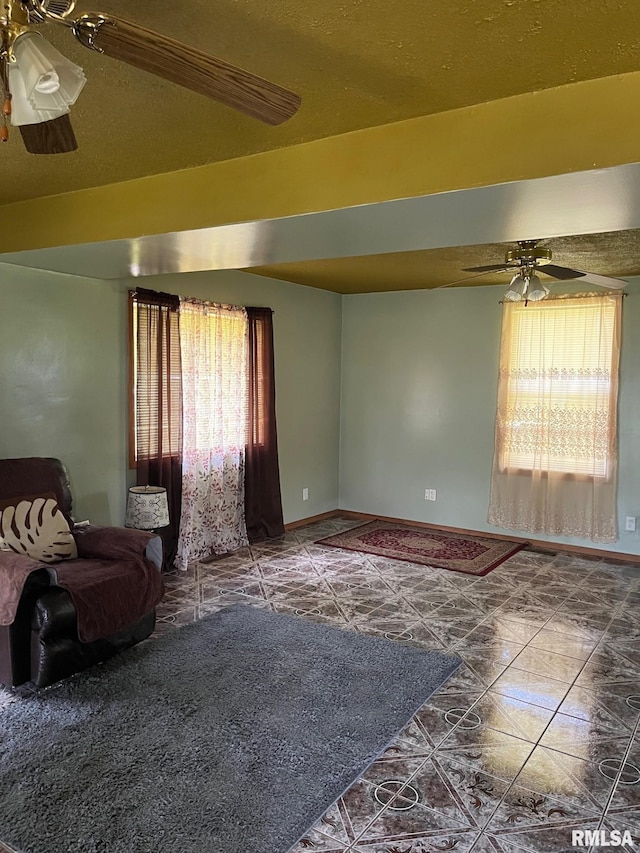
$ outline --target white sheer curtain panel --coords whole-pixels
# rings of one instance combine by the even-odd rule
[[[622,293],[599,295],[588,294],[553,298],[532,304],[504,302],[494,454],[488,522],[497,526],[517,530],[583,538],[603,543],[617,540],[616,490],[617,468],[617,407]]]
[[[248,391],[247,373],[248,323],[245,309],[183,299],[180,308],[180,335],[183,395],[182,505],[176,567],[184,571],[191,561],[235,550],[248,544],[244,512],[244,476]]]

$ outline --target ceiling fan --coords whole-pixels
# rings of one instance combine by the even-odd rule
[[[86,81],[83,70],[60,54],[33,26],[51,22],[68,28],[80,43],[90,49],[127,63],[220,102],[247,115],[271,125],[277,125],[291,118],[299,108],[302,100],[298,94],[170,37],[117,17],[98,13],[88,13],[76,18],[72,17],[77,0],[0,0],[0,93],[4,89],[3,109],[0,118],[0,141],[8,141],[8,121],[19,127],[25,146],[30,153],[43,154],[62,153],[75,150],[77,145],[69,117],[69,109],[75,102]]]
[[[549,289],[539,280],[538,272],[557,280],[576,280],[613,289],[621,289],[628,283],[621,279],[552,264],[552,250],[538,246],[537,240],[518,241],[517,248],[506,251],[504,263],[465,268],[465,272],[479,273],[481,275],[491,272],[514,270],[514,275],[504,297],[508,301],[539,301],[549,295]]]

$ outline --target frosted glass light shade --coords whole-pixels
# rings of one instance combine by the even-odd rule
[[[86,78],[82,69],[63,56],[37,32],[30,31],[19,36],[13,46],[13,54],[23,79],[27,99],[35,111],[46,111],[67,109],[75,103],[86,82]]]
[[[508,289],[507,290],[504,295],[504,300],[517,302],[522,300],[527,290],[527,280],[517,273],[512,279]]]
[[[169,517],[166,488],[157,486],[137,486],[129,488],[125,522],[125,527],[129,527],[144,530],[154,530],[169,525]]]
[[[39,123],[57,118],[68,113],[70,108],[64,107],[59,109],[45,110],[35,110],[27,98],[23,75],[16,63],[10,63],[9,68],[9,87],[12,97],[12,106],[11,123],[15,126],[21,126]]]
[[[537,276],[533,275],[530,278],[527,293],[527,299],[534,302],[543,300],[549,293],[549,290],[540,280]]]

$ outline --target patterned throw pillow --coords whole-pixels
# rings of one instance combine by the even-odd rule
[[[11,550],[17,553],[27,555],[39,561],[50,563],[77,558],[77,547],[67,521],[54,498],[39,497],[29,500],[16,499],[13,505],[8,505],[3,508],[0,517],[0,537]]]

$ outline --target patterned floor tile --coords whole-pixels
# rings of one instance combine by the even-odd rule
[[[316,828],[324,835],[328,836],[333,842],[337,841],[346,846],[352,841],[346,828],[342,813],[337,803],[335,803],[327,811],[316,824]]]
[[[598,648],[590,658],[575,683],[580,686],[611,684],[622,682],[635,681],[640,684],[640,664],[634,663],[624,654],[611,646],[607,645]]]
[[[314,827],[307,832],[293,848],[291,848],[290,853],[309,853],[309,851],[317,851],[317,853],[345,853],[352,850],[348,842],[343,844],[337,839],[326,835]]]
[[[578,757],[588,761],[599,761],[603,758],[614,753],[623,752],[630,740],[630,733],[621,736],[621,727],[610,718],[605,722],[595,716],[588,719],[576,717],[561,713],[557,713],[545,731],[540,741],[540,745]]]
[[[478,770],[459,760],[456,754],[443,751],[434,755],[432,762],[441,774],[449,780],[450,787],[454,791],[471,823],[479,829],[484,828],[491,819],[510,787],[510,783],[491,775]]]
[[[554,609],[540,605],[522,603],[521,596],[517,595],[509,599],[498,609],[494,613],[495,618],[513,622],[525,622],[528,626],[536,628],[536,631],[544,627],[549,620],[554,614]]]
[[[487,688],[505,671],[506,666],[495,662],[481,649],[473,649],[459,648],[455,645],[452,650],[459,655],[467,666]]]
[[[361,778],[350,787],[339,800],[339,807],[345,829],[350,839],[355,841],[364,831],[380,814],[385,806],[384,802],[376,798],[375,794],[378,789],[375,785]]]
[[[489,689],[471,708],[471,713],[473,717],[479,720],[482,726],[534,743],[540,738],[553,716],[553,711],[538,705],[534,705],[494,691]],[[469,742],[469,737],[474,737],[473,728],[469,731],[468,736],[463,740],[462,735],[465,730],[459,727],[460,731],[456,729],[452,734],[460,739],[461,744]]]
[[[415,719],[428,740],[434,746],[439,745],[461,721],[474,703],[478,700],[483,692],[465,691],[464,693],[436,694],[415,715]]]
[[[510,663],[513,668],[544,676],[551,675],[554,679],[571,684],[579,674],[585,665],[584,661],[546,650],[541,650],[528,646]]]
[[[396,793],[399,793],[402,786],[425,764],[425,757],[408,755],[401,757],[395,757],[389,749],[384,755],[373,763],[362,775],[362,779],[376,786],[380,786],[392,782],[397,785]]]
[[[573,845],[574,832],[583,833],[587,830],[594,831],[600,827],[600,818],[582,818],[577,821],[564,824],[554,823],[549,827],[520,829],[511,828],[496,832],[493,836],[504,853],[574,853],[582,848]],[[588,851],[588,846],[581,849]]]
[[[469,825],[461,809],[453,814],[437,811],[415,803],[414,798],[407,798],[396,796],[392,801],[363,831],[357,838],[357,844],[361,845],[365,842],[409,841],[413,838],[429,835],[437,836],[469,828]]]
[[[605,816],[605,822],[611,828],[615,828],[623,831],[627,829],[631,831],[636,841],[636,846],[640,846],[640,810],[640,806],[624,807],[615,806],[608,809]]]
[[[530,647],[566,655],[576,659],[585,660],[591,655],[597,644],[597,640],[589,640],[582,638],[559,633],[545,628],[540,630],[529,643]]]
[[[521,551],[482,578],[317,544],[316,540],[364,523],[360,520],[338,516],[293,530],[280,537],[165,575],[167,594],[159,607],[155,637],[237,602],[270,609],[424,648],[451,649],[462,657],[464,665],[413,717],[380,757],[322,817],[290,852],[336,853],[564,853],[571,850],[571,831],[598,827],[606,805],[608,828],[631,826],[640,838],[639,787],[629,766],[620,777],[615,761],[640,766],[640,714],[640,566],[532,549]],[[18,695],[0,691],[0,713],[6,701],[19,701]]]
[[[613,788],[614,780],[606,777],[599,771],[599,764],[581,758],[544,747],[537,746],[526,761],[516,780],[516,788],[535,792],[534,796],[548,797],[579,809],[584,808],[588,811],[603,811]]]
[[[499,779],[505,782],[511,782],[518,774],[534,748],[533,744],[489,729],[483,728],[473,733],[477,735],[476,743],[465,746],[457,744],[455,747],[446,740],[434,754],[433,758],[437,760],[449,753],[459,764],[464,765],[489,776]]]
[[[559,799],[518,785],[513,785],[495,811],[486,827],[487,832],[500,836],[517,828],[521,830],[544,829],[551,829],[551,836],[556,835],[558,828],[567,825],[576,827],[588,824],[596,826],[601,812],[590,804]]]
[[[634,696],[640,696],[640,690],[638,683],[634,682],[619,682],[611,684],[593,684],[582,686],[574,685],[569,691],[559,709],[560,712],[587,720],[593,720],[599,725],[614,730],[619,729],[621,734],[627,726],[631,730],[640,715],[640,699],[634,702]]]
[[[463,832],[455,832],[419,838],[414,837],[408,840],[398,841],[375,841],[370,843],[365,840],[359,844],[358,849],[364,853],[441,853],[448,851],[455,851],[455,853],[469,853],[470,849],[477,850],[474,846],[478,836],[475,830]]]
[[[510,667],[494,681],[491,687],[492,691],[498,693],[555,711],[559,707],[569,690],[570,685],[565,682]]]
[[[491,638],[497,638],[525,645],[539,632],[540,626],[537,621],[530,620],[526,617],[516,618],[513,613],[497,610],[480,624],[475,630],[469,633],[468,638],[470,644],[475,645],[476,639],[481,637],[485,640]]]

